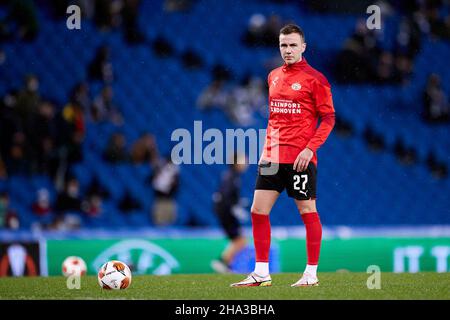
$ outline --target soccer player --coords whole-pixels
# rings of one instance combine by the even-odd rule
[[[280,29],[279,46],[284,65],[271,71],[268,77],[270,113],[263,152],[258,165],[258,173],[251,211],[253,236],[256,255],[256,262],[254,270],[245,280],[230,285],[234,287],[251,286],[270,286],[272,282],[269,272],[269,253],[271,237],[269,214],[280,193],[286,188],[289,197],[293,198],[306,228],[307,265],[301,278],[291,286],[314,286],[319,284],[317,273],[322,235],[322,226],[316,207],[317,150],[326,140],[335,125],[335,115],[330,84],[322,74],[310,66],[302,55],[306,48],[305,36],[301,28],[293,24],[289,24]]]
[[[214,193],[213,197],[214,205],[214,210],[218,218],[223,229],[230,241],[229,245],[225,249],[217,260],[212,261],[211,266],[217,273],[227,273],[231,272],[231,264],[238,253],[245,248],[247,242],[245,237],[242,233],[241,226],[239,220],[239,213],[243,213],[240,196],[241,180],[240,176],[246,171],[247,167],[245,156],[235,154],[233,158],[233,162],[223,176],[218,192]]]

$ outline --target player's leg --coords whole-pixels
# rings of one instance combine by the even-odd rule
[[[253,202],[251,209],[252,221],[252,227],[254,242],[256,257],[255,270],[247,278],[242,281],[230,285],[236,287],[245,286],[271,286],[271,278],[269,274],[269,256],[271,236],[271,230],[269,216],[270,212],[280,193],[274,190],[255,190]]]
[[[284,175],[279,164],[262,161],[258,164],[258,172],[252,206],[251,208],[252,228],[256,257],[255,269],[245,280],[230,285],[235,287],[246,286],[271,286],[271,278],[269,274],[269,256],[271,236],[271,229],[269,217],[270,212],[280,193],[284,190],[285,186],[283,179]]]
[[[317,273],[317,269],[319,258],[322,234],[322,227],[316,207],[316,178],[317,172],[315,164],[310,163],[305,171],[301,172],[297,172],[290,168],[289,169],[289,184],[286,186],[287,190],[288,196],[294,198],[297,207],[300,213],[306,229],[306,237],[307,255],[308,259],[306,268],[303,277],[296,283],[292,286],[314,285],[318,285]]]
[[[230,241],[228,245],[225,249],[221,254],[219,258],[211,262],[211,266],[216,272],[221,273],[227,273],[231,272],[231,264],[236,254],[244,248],[246,244],[246,240],[241,231],[241,227],[239,222],[237,218],[233,215],[231,208],[228,206],[218,205],[215,209],[217,216],[218,217],[222,227]]]
[[[233,261],[235,257],[240,251],[244,249],[247,243],[247,241],[245,237],[241,235],[238,235],[238,236],[232,239],[229,244],[223,252],[222,255],[222,259],[229,267]]]
[[[260,276],[267,276],[269,273],[269,257],[271,238],[271,228],[269,215],[272,208],[280,194],[279,192],[272,190],[255,190],[253,203],[251,208],[252,222],[252,227],[255,250],[255,268],[254,272]]]
[[[296,205],[300,213],[305,226],[306,232],[307,264],[301,279],[292,286],[311,286],[318,285],[317,271],[320,253],[322,234],[322,227],[316,206],[316,200],[310,199],[312,200],[295,200]]]

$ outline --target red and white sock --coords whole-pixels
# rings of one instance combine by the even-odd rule
[[[305,225],[306,231],[306,236],[307,256],[308,260],[307,264],[310,266],[317,266],[315,267],[306,268],[310,271],[315,273],[319,260],[320,251],[322,235],[322,227],[319,216],[317,212],[312,212],[310,213],[306,213],[301,215],[303,221]]]
[[[269,274],[269,256],[271,237],[271,229],[269,215],[265,215],[252,212],[251,216],[252,218],[252,227],[256,256],[255,273],[263,278]]]

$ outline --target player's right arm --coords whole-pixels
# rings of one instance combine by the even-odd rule
[[[321,76],[320,78],[313,81],[312,86],[312,91],[316,109],[319,116],[320,123],[313,136],[308,143],[305,149],[301,151],[297,157],[293,167],[298,173],[306,170],[314,154],[318,149],[325,142],[335,125],[335,112],[332,98],[331,87],[325,77]]]

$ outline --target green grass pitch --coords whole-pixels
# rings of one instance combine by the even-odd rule
[[[289,299],[417,299],[450,299],[450,273],[429,273],[405,274],[381,273],[381,289],[368,289],[366,284],[369,274],[363,273],[319,273],[320,285],[316,287],[298,288],[291,288],[290,284],[298,280],[299,274],[282,273],[272,275],[273,285],[269,287],[229,288],[229,284],[242,279],[243,275],[234,274],[226,275],[204,274],[160,276],[134,276],[131,285],[128,289],[119,291],[103,290],[99,287],[96,276],[86,276],[81,278],[81,289],[68,290],[66,286],[66,281],[65,277],[0,278],[0,299],[150,299],[154,300],[159,299],[170,300],[174,299],[199,300],[205,299],[210,300],[222,299],[227,300],[245,300],[262,299],[266,300]]]

